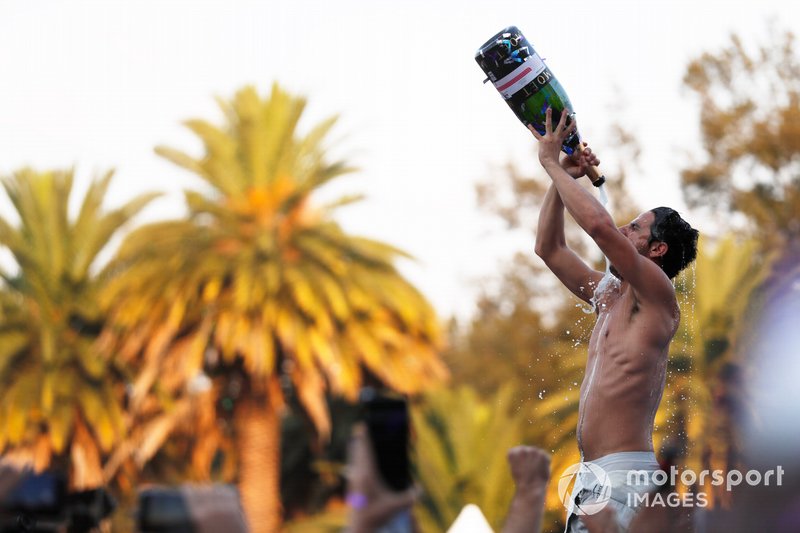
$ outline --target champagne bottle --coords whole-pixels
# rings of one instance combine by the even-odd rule
[[[475,60],[488,77],[485,81],[492,81],[495,87],[518,118],[525,126],[531,125],[541,134],[545,133],[545,114],[548,107],[552,108],[553,125],[559,122],[562,113],[567,112],[567,125],[574,116],[573,106],[566,92],[539,55],[516,26],[510,26],[495,35],[484,44],[475,55]],[[583,148],[579,132],[575,129],[562,145],[562,151],[570,155]],[[597,167],[591,167],[587,173],[594,185],[599,187],[606,180]]]

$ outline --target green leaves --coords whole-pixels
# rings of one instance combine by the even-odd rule
[[[34,458],[37,468],[44,468],[58,455],[62,460],[77,455],[82,460],[71,462],[71,483],[78,489],[102,482],[100,452],[109,450],[120,437],[122,429],[121,401],[124,393],[112,360],[103,356],[94,345],[101,314],[96,297],[108,277],[92,275],[91,270],[100,253],[119,230],[157,195],[153,194],[139,196],[116,210],[105,211],[102,204],[114,173],[109,172],[90,184],[74,220],[69,215],[68,208],[74,180],[73,171],[35,172],[29,168],[2,178],[2,184],[16,211],[18,223],[0,218],[0,243],[7,247],[16,263],[17,271],[0,290],[0,400],[1,454],[13,452]],[[75,448],[75,425],[83,421],[91,425],[91,431],[81,432],[81,443]]]
[[[190,219],[147,225],[128,236],[111,265],[121,273],[108,284],[101,300],[110,307],[109,352],[124,353],[139,371],[132,442],[143,442],[162,409],[188,398],[187,386],[201,369],[214,379],[213,394],[226,397],[235,415],[238,394],[267,399],[274,410],[283,403],[283,389],[291,392],[324,440],[331,428],[324,396],[331,392],[354,399],[366,368],[392,387],[407,392],[420,391],[446,377],[447,371],[437,355],[440,339],[438,320],[429,303],[393,266],[405,253],[384,243],[346,234],[331,216],[335,207],[357,200],[351,197],[318,209],[312,196],[327,182],[351,170],[344,162],[329,160],[324,144],[337,119],[326,119],[304,135],[298,131],[306,101],[274,86],[266,99],[247,86],[229,100],[218,100],[226,119],[221,125],[195,119],[185,122],[204,144],[204,154],[195,158],[173,148],[158,147],[157,153],[198,175],[212,191],[184,191]],[[179,425],[161,426],[159,432],[181,432]],[[218,446],[219,441],[197,442],[197,447]],[[177,304],[184,312],[170,315]],[[169,368],[168,378],[157,370]],[[283,377],[284,389],[274,385]]]
[[[513,389],[504,386],[492,401],[482,401],[470,388],[462,387],[451,391],[440,390],[425,395],[422,402],[413,409],[412,413],[415,436],[414,447],[416,477],[422,486],[422,496],[415,510],[423,531],[446,531],[464,506],[469,503],[478,505],[494,529],[501,530],[514,489],[505,453],[512,447],[523,443],[524,416],[512,405]]]

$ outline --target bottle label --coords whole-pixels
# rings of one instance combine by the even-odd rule
[[[534,53],[527,58],[522,64],[509,74],[494,83],[495,87],[505,99],[511,98],[514,94],[527,85],[532,82],[537,82],[537,88],[545,84],[550,80],[551,76],[542,60],[538,55]],[[545,76],[542,80],[538,80],[541,76]]]

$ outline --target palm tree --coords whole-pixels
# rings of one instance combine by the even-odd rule
[[[416,473],[423,491],[415,512],[423,532],[446,531],[467,503],[477,504],[493,528],[499,530],[504,522],[515,488],[506,459],[506,452],[512,447],[523,443],[524,428],[527,424],[525,413],[516,410],[512,400],[513,387],[504,386],[492,401],[481,400],[475,391],[468,387],[463,386],[453,390],[442,389],[426,395],[412,411],[415,438],[414,447]]]
[[[123,422],[124,370],[114,358],[102,358],[93,346],[104,320],[96,301],[96,295],[108,278],[107,272],[96,273],[98,256],[124,224],[154,198],[153,194],[143,195],[114,210],[104,210],[102,204],[112,177],[112,171],[90,184],[76,218],[69,217],[68,207],[73,184],[73,171],[37,172],[26,168],[2,179],[2,184],[16,212],[17,225],[0,216],[0,244],[9,251],[15,263],[14,272],[0,271],[4,283],[0,289],[0,451],[5,459],[32,465],[38,471],[52,466],[68,473],[71,486],[77,490],[103,485],[102,458],[122,436]]]
[[[320,208],[311,206],[311,195],[329,181],[352,170],[341,162],[329,162],[322,144],[336,120],[327,119],[302,137],[296,132],[306,101],[288,94],[275,85],[268,99],[261,99],[252,87],[239,91],[231,101],[219,101],[227,121],[221,128],[199,119],[185,123],[203,141],[205,153],[197,158],[173,149],[158,147],[157,153],[198,175],[207,187],[206,192],[185,192],[190,218],[147,226],[129,236],[114,263],[131,269],[106,295],[115,327],[107,332],[108,347],[118,347],[125,357],[139,362],[141,371],[133,387],[132,403],[135,410],[156,397],[166,413],[152,418],[129,449],[141,464],[192,410],[186,391],[198,378],[211,377],[213,400],[202,411],[208,430],[196,435],[195,465],[207,471],[218,444],[209,445],[205,437],[211,433],[216,444],[232,437],[241,495],[253,531],[275,531],[279,525],[279,418],[288,394],[299,402],[323,439],[331,426],[324,397],[327,391],[355,399],[364,369],[392,388],[410,394],[442,379],[447,373],[436,352],[441,338],[436,315],[422,295],[397,272],[393,262],[406,254],[383,243],[346,234],[331,216],[334,209],[358,199],[350,197]],[[231,420],[213,416],[216,407]]]

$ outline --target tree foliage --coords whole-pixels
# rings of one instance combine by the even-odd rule
[[[142,195],[115,209],[109,210],[102,206],[113,174],[109,172],[91,183],[81,202],[77,216],[71,217],[68,211],[74,178],[73,171],[38,172],[24,169],[2,179],[2,183],[19,219],[18,224],[0,217],[0,243],[9,250],[16,264],[14,272],[1,272],[4,284],[0,290],[0,450],[6,459],[32,464],[38,471],[51,466],[68,473],[71,486],[77,489],[96,487],[105,483],[101,463],[123,436],[126,370],[114,356],[103,357],[94,344],[105,320],[97,295],[109,281],[110,271],[99,269],[98,256],[124,225],[154,198],[154,194]]]
[[[423,532],[446,531],[467,503],[477,504],[493,528],[499,530],[503,524],[514,489],[506,458],[505,451],[521,442],[524,415],[511,404],[513,389],[504,386],[491,401],[481,400],[473,390],[467,387],[461,387],[451,390],[441,390],[425,395],[424,400],[413,411],[416,476],[423,490],[415,512]]]
[[[770,26],[770,41],[748,47],[739,35],[732,34],[727,45],[715,52],[706,52],[689,63],[684,78],[684,86],[697,96],[701,105],[700,116],[702,151],[700,160],[682,170],[682,182],[687,201],[693,206],[706,206],[718,214],[737,213],[745,216],[749,230],[761,237],[770,246],[787,241],[796,241],[800,233],[800,111],[800,59],[797,54],[794,34]]]
[[[114,263],[127,271],[104,293],[111,310],[107,345],[141,368],[133,387],[133,405],[142,418],[128,449],[140,463],[148,459],[191,413],[205,423],[195,450],[195,469],[206,474],[224,440],[236,442],[227,455],[235,457],[244,503],[256,532],[277,528],[278,418],[288,395],[297,400],[324,440],[331,431],[325,396],[327,390],[354,400],[366,370],[393,389],[410,394],[441,380],[448,374],[437,353],[440,342],[439,322],[430,304],[394,267],[395,260],[406,255],[390,245],[344,232],[334,219],[334,209],[358,199],[349,197],[325,206],[313,206],[312,195],[330,181],[353,170],[342,161],[330,161],[324,143],[336,119],[325,120],[302,136],[297,130],[306,102],[274,86],[268,98],[261,98],[252,87],[240,90],[231,101],[219,100],[225,119],[220,127],[204,120],[190,120],[185,125],[203,141],[204,153],[198,157],[160,146],[156,152],[200,177],[209,192],[185,191],[189,219],[163,222],[138,229],[123,244]],[[211,390],[201,408],[189,393],[193,382],[210,377]],[[214,411],[221,400],[230,422],[219,421]]]

